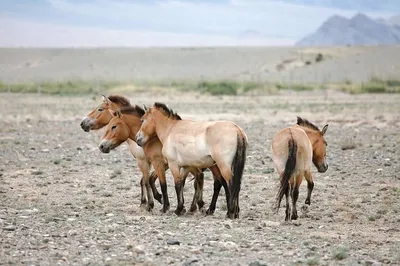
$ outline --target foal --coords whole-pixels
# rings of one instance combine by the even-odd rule
[[[158,136],[163,145],[162,153],[167,160],[174,179],[178,203],[175,213],[179,215],[184,208],[183,188],[188,172],[192,167],[201,168],[209,168],[214,172],[217,167],[229,187],[230,194],[228,204],[228,218],[239,218],[239,195],[242,177],[246,158],[246,154],[248,143],[246,134],[239,126],[229,121],[200,122],[196,121],[175,119],[177,115],[164,104],[156,102],[145,114],[142,118],[142,125],[136,136],[137,145],[144,146],[153,136]]]
[[[276,199],[276,211],[278,212],[283,195],[286,195],[286,212],[285,221],[298,219],[296,204],[299,193],[299,187],[301,184],[304,176],[308,184],[308,192],[305,204],[310,205],[311,195],[314,185],[311,170],[312,162],[317,168],[320,173],[327,172],[328,166],[326,162],[326,149],[327,143],[324,136],[328,128],[328,124],[325,125],[321,131],[314,125],[307,120],[297,117],[297,124],[291,127],[285,128],[281,130],[273,137],[271,145],[271,152],[274,165],[280,177],[280,187]],[[290,210],[289,193],[292,200],[292,210]]]

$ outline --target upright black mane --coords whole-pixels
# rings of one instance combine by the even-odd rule
[[[116,95],[111,95],[107,97],[109,98],[108,99],[112,102],[118,104],[119,104],[125,107],[126,106],[131,106],[130,101],[126,98],[122,96]]]
[[[317,131],[320,131],[318,127],[313,124],[306,119],[300,118],[302,117],[297,117],[297,124],[300,126],[306,127]]]
[[[164,103],[156,102],[155,101],[154,105],[157,109],[161,109],[162,112],[169,117],[170,117],[176,120],[182,120],[182,118],[176,113],[171,109],[167,107]]]
[[[136,105],[132,106],[129,106],[120,108],[120,109],[121,114],[126,114],[135,115],[139,117],[142,117],[145,113],[144,109]]]

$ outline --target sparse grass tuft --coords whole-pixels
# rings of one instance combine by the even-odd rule
[[[120,175],[122,174],[122,170],[120,169],[115,169],[111,172],[110,177],[111,179],[115,178]]]
[[[341,90],[352,94],[367,93],[399,93],[400,91],[400,81],[396,80],[385,80],[374,77],[373,76],[370,80],[370,81],[359,84],[353,84],[346,81],[344,85],[342,86]]]
[[[339,247],[334,250],[333,251],[333,255],[332,253],[333,258],[337,260],[341,260],[345,259],[349,256],[348,252],[348,248],[344,247]]]
[[[308,258],[306,262],[306,264],[311,266],[316,265],[320,264],[319,263],[319,262],[318,258],[314,257],[310,258]]]
[[[341,143],[341,150],[349,150],[354,149],[356,148],[356,144],[354,140],[352,139],[347,139]]]
[[[287,89],[297,91],[310,91],[315,89],[314,86],[305,84],[289,84],[277,83],[276,86],[278,89],[287,90]]]
[[[206,93],[208,93],[212,95],[236,95],[237,93],[238,88],[238,84],[233,82],[226,81],[218,82],[213,82],[203,81],[198,84],[198,88],[202,91]]]

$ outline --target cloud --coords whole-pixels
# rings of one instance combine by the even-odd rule
[[[38,27],[45,31],[54,33],[55,27],[88,33],[90,30],[92,38],[101,32],[110,36],[126,36],[120,40],[113,43],[148,43],[153,39],[153,45],[160,45],[161,37],[156,37],[165,33],[174,40],[166,40],[161,43],[169,44],[179,41],[184,45],[191,43],[227,44],[240,43],[263,44],[269,42],[275,44],[284,44],[293,43],[297,40],[312,32],[331,15],[338,14],[349,17],[358,12],[354,10],[343,10],[337,5],[330,4],[338,1],[326,1],[328,7],[322,6],[323,0],[314,0],[310,1],[302,0],[297,1],[287,0],[210,0],[206,1],[172,0],[134,1],[122,0],[37,0],[33,3],[28,0],[0,2],[0,8],[11,13],[13,20],[6,23],[11,23],[21,31],[25,30],[28,36]],[[378,11],[366,13],[373,17],[388,17],[394,13]],[[238,41],[238,36],[243,37],[242,33],[247,31],[258,32],[253,37]],[[73,33],[69,33],[70,38],[76,38],[76,43],[82,43],[82,38]],[[111,45],[111,41],[100,37],[96,37],[97,43],[104,42]],[[18,26],[18,21],[25,24],[25,29]],[[146,40],[134,39],[130,34],[143,38]],[[188,41],[189,37],[197,40],[196,42]],[[9,38],[2,33],[1,39]],[[26,39],[21,32],[20,40]],[[30,40],[36,43],[41,40]],[[42,42],[50,43],[47,39]]]
[[[217,35],[193,34],[183,34],[167,32],[155,32],[135,30],[126,30],[104,29],[98,28],[51,25],[47,23],[34,23],[26,21],[15,20],[5,17],[0,17],[0,47],[16,47],[20,46],[27,47],[133,47],[164,47],[223,46],[270,46],[293,45],[293,40],[257,37],[247,38],[239,38]]]

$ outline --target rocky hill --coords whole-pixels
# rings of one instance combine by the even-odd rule
[[[318,28],[316,32],[305,37],[296,43],[296,45],[303,46],[321,46],[344,45],[368,45],[391,44],[400,44],[400,18],[398,15],[387,20],[382,19],[378,20],[373,19],[364,14],[360,13],[349,19],[336,15],[329,18]]]

